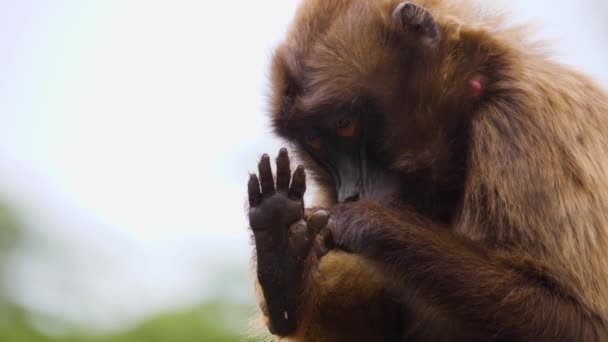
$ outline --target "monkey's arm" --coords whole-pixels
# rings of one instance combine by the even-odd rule
[[[513,252],[494,252],[412,215],[403,214],[372,203],[356,202],[337,206],[333,211],[330,227],[336,244],[353,253],[365,256],[381,265],[393,279],[393,283],[413,291],[427,303],[449,318],[456,321],[463,331],[476,331],[475,338],[485,340],[608,341],[608,329],[604,321],[587,307],[571,291],[567,276],[542,265],[526,255]]]

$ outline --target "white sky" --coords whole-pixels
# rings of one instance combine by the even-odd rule
[[[294,1],[239,2],[175,1],[17,1],[5,2],[0,9],[0,47],[9,54],[0,57],[0,74],[9,75],[0,86],[0,157],[20,168],[31,168],[66,199],[66,205],[84,210],[111,226],[125,230],[142,239],[154,239],[182,233],[243,234],[245,225],[243,207],[247,173],[254,167],[259,154],[276,145],[267,132],[263,114],[267,64],[272,48],[284,30],[295,5]]]

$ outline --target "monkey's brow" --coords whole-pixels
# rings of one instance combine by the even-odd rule
[[[305,119],[319,119],[330,118],[342,115],[345,113],[355,112],[361,109],[360,107],[363,106],[363,103],[358,103],[355,106],[353,101],[341,99],[324,99],[320,101],[303,101],[306,105],[301,102],[292,109],[292,116],[295,117]]]
[[[305,130],[309,130],[310,128],[315,127],[323,126],[324,121],[322,117],[316,116],[308,115],[303,117],[301,116],[293,116],[288,118],[284,118],[284,123],[286,128],[293,132],[301,132]]]

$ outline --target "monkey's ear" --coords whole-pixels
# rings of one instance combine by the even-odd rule
[[[440,40],[440,32],[439,27],[433,16],[428,10],[421,6],[411,2],[404,2],[396,7],[392,15],[392,18],[395,24],[400,28],[412,34],[420,36],[423,42],[431,46],[435,46]]]

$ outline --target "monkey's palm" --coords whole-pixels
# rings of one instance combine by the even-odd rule
[[[282,148],[277,159],[276,187],[273,177],[269,155],[264,155],[259,164],[259,178],[255,175],[251,175],[248,186],[249,204],[249,222],[254,234],[257,256],[257,275],[264,294],[271,331],[276,334],[286,335],[296,330],[296,312],[302,289],[305,262],[310,252],[316,234],[327,222],[323,219],[311,219],[307,224],[304,220],[304,209],[303,198],[306,188],[305,172],[303,167],[298,167],[292,177],[289,157],[286,150]]]

